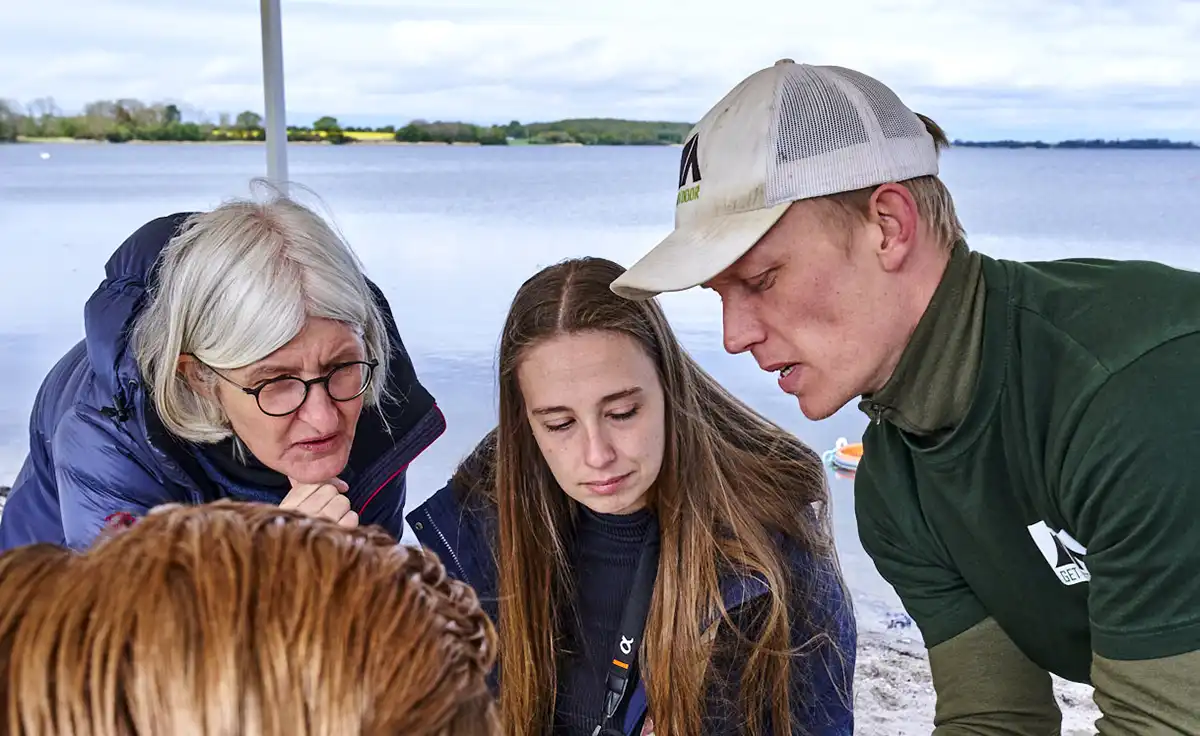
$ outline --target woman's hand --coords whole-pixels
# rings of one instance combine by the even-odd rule
[[[310,516],[330,519],[347,528],[358,527],[359,518],[357,513],[351,509],[350,503],[345,494],[348,490],[348,484],[336,477],[322,483],[301,483],[289,478],[292,488],[278,506],[284,509],[293,509]]]

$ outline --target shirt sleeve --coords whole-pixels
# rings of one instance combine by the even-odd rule
[[[1061,712],[1054,697],[1052,680],[1047,672],[1028,659],[991,617],[933,648],[929,652],[930,668],[936,695],[933,736],[1041,736],[1059,733],[1062,725]]]
[[[1200,687],[1200,651],[1150,660],[1111,660],[1094,655],[1091,674],[1095,692],[1095,700],[1103,715],[1098,724],[1101,735],[1118,734],[1200,734],[1200,710],[1196,706],[1196,694]]]
[[[1113,660],[1142,660],[1169,657],[1200,650],[1200,542],[1196,527],[1200,511],[1200,379],[1200,335],[1192,335],[1163,344],[1111,376],[1093,397],[1075,430],[1064,457],[1060,480],[1062,512],[1080,546],[1089,575],[1089,610],[1093,649],[1099,656]]]
[[[920,630],[926,646],[931,648],[958,635],[983,620],[987,614],[982,604],[950,561],[944,549],[928,528],[918,521],[919,515],[895,507],[899,504],[916,503],[914,499],[905,498],[902,488],[888,489],[886,479],[875,476],[871,455],[889,448],[872,446],[865,454],[855,477],[855,511],[861,543],[881,576],[895,589],[905,608]],[[897,467],[903,465],[889,462],[884,467]]]

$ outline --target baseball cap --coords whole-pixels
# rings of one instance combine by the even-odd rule
[[[689,289],[713,278],[751,249],[795,201],[938,173],[938,150],[923,122],[886,85],[867,75],[844,67],[807,65],[784,59],[745,78],[703,116],[687,135],[681,151],[674,230],[610,285],[613,292],[628,299],[647,299],[659,293]]]

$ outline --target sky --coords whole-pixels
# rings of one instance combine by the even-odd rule
[[[346,125],[402,125],[412,119],[464,120],[481,124],[554,120],[566,117],[613,117],[694,122],[745,76],[784,57],[801,62],[847,66],[876,77],[895,90],[910,107],[935,119],[953,139],[1163,138],[1200,141],[1200,0],[852,0],[844,3],[789,0],[589,0],[282,0],[282,27],[288,123],[304,125],[327,113]],[[0,22],[0,97],[24,104],[48,96],[65,112],[77,112],[88,101],[128,97],[181,104],[191,117],[264,110],[259,3],[246,0],[57,0],[51,4],[12,2]]]

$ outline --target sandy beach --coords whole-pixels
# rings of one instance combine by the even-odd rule
[[[928,736],[932,731],[935,698],[927,660],[921,645],[890,633],[860,632],[855,683],[855,733],[876,736]],[[1063,715],[1061,736],[1090,736],[1095,733],[1094,722],[1101,715],[1092,700],[1092,687],[1054,678],[1056,695]]]

